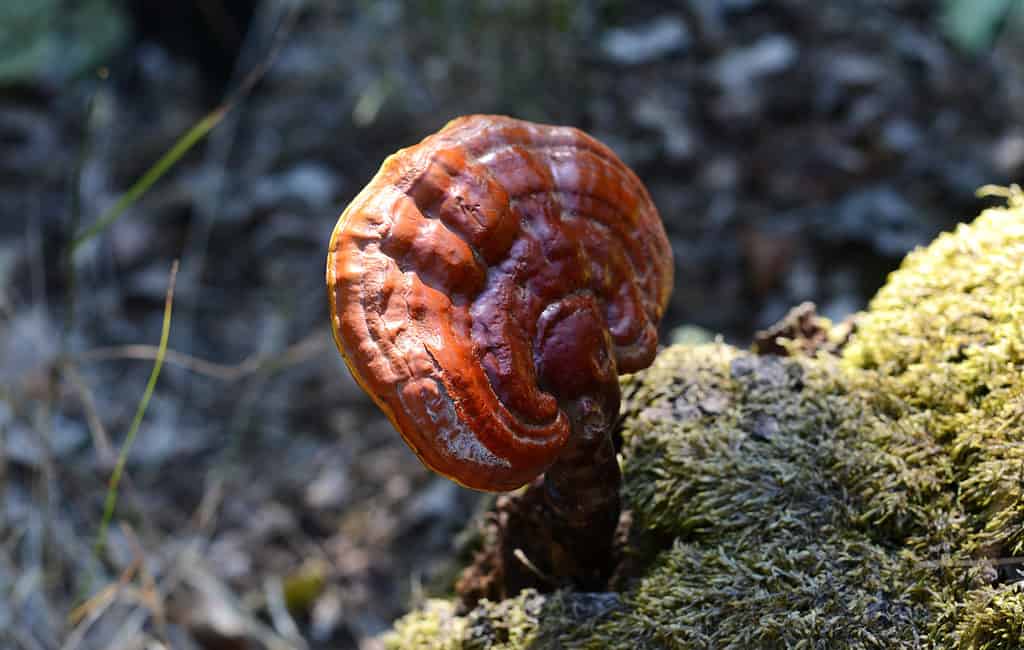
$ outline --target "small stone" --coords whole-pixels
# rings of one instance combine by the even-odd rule
[[[450,517],[458,511],[457,504],[457,499],[459,487],[454,483],[445,479],[435,478],[425,488],[418,490],[414,497],[407,502],[402,519],[410,529],[418,525],[433,521],[440,521]]]
[[[733,360],[730,365],[730,377],[735,380],[739,380],[748,377],[753,373],[755,368],[756,358],[747,356],[742,356]]]
[[[1015,129],[999,138],[992,148],[992,160],[995,167],[1003,174],[1012,175],[1024,164],[1024,132]]]
[[[322,468],[313,482],[309,484],[305,491],[305,501],[308,506],[321,509],[337,507],[343,504],[350,492],[347,474],[338,467],[331,466]]]
[[[829,76],[835,81],[844,85],[866,87],[877,83],[884,78],[886,71],[885,66],[876,58],[863,55],[853,52],[840,52],[828,61]]]
[[[730,402],[728,395],[718,391],[710,391],[700,402],[698,406],[705,413],[711,415],[717,415],[726,411],[729,406]]]
[[[673,416],[673,410],[665,406],[654,406],[643,409],[638,416],[642,419],[650,421],[655,421],[671,419]]]
[[[881,136],[883,144],[891,150],[903,153],[911,152],[921,142],[922,136],[920,130],[912,121],[902,118],[895,118],[885,123],[882,129]]]
[[[780,433],[780,425],[776,419],[767,415],[761,415],[755,420],[751,434],[751,438],[763,442],[767,442]]]
[[[302,198],[310,207],[323,207],[329,205],[336,192],[338,183],[336,178],[325,166],[307,163],[297,165],[280,176],[281,192],[290,196]]]
[[[669,335],[670,343],[674,345],[702,345],[714,341],[715,335],[711,332],[705,329],[695,325],[686,324],[672,329]]]
[[[319,642],[323,642],[332,638],[338,628],[342,625],[344,613],[342,595],[338,588],[330,588],[319,597],[313,606],[310,616],[310,632],[313,639]]]
[[[686,24],[677,16],[661,16],[646,24],[627,28],[614,28],[607,31],[601,41],[601,49],[609,59],[617,63],[632,65],[651,62],[671,53],[685,49],[690,43],[691,37]]]
[[[732,50],[713,64],[714,79],[721,85],[727,87],[744,86],[761,77],[783,72],[796,62],[799,52],[798,46],[789,37],[779,34],[765,36],[748,47]]]
[[[679,399],[674,404],[674,408],[672,413],[677,421],[684,421],[693,420],[701,417],[701,410],[696,406],[687,402],[683,399]]]
[[[0,424],[9,426],[6,437],[0,438],[0,453],[6,456],[10,461],[32,467],[42,467],[56,459],[70,459],[83,448],[89,438],[83,423],[56,414],[53,419],[53,425],[47,438],[43,438],[39,432],[12,419],[8,408],[3,404],[0,408]]]
[[[212,564],[218,568],[219,575],[231,579],[241,578],[251,573],[253,569],[253,559],[251,554],[245,547],[245,541],[240,534],[230,532],[221,536],[211,544],[207,552],[207,556]]]
[[[787,371],[787,365],[777,357],[765,357],[757,364],[754,376],[755,382],[763,386],[781,386],[787,384],[789,379],[789,374]],[[799,366],[794,365],[793,368],[799,368]]]
[[[665,153],[673,160],[684,160],[690,158],[694,152],[696,139],[678,106],[657,96],[640,98],[633,109],[632,114],[637,123],[660,132]]]

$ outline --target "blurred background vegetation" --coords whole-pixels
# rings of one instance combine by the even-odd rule
[[[836,321],[861,308],[906,251],[978,212],[977,185],[1018,181],[1024,166],[1024,14],[1018,0],[672,0],[478,0],[261,0],[29,0],[0,3],[0,516],[0,648],[375,648],[375,636],[426,593],[450,587],[453,558],[468,551],[463,526],[480,506],[478,496],[428,474],[348,377],[328,335],[322,273],[328,238],[338,214],[388,154],[425,136],[459,114],[489,112],[582,127],[610,145],[646,181],[664,218],[676,257],[676,285],[663,340],[709,331],[741,345],[804,299]],[[157,357],[170,269],[180,259],[166,359],[128,460],[106,546],[96,549],[108,481]],[[140,197],[117,203],[177,143],[180,156]]]

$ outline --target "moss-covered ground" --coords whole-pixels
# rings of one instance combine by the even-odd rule
[[[647,371],[625,379],[624,494],[642,534],[638,562],[647,563],[641,577],[622,594],[526,593],[503,603],[484,603],[465,616],[455,616],[453,604],[439,599],[398,621],[386,643],[395,648],[1024,648],[1024,207],[1016,196],[1008,208],[988,210],[974,222],[909,255],[872,302],[840,356],[759,357],[723,344],[670,347]]]

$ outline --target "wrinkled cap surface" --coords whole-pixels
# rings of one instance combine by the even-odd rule
[[[434,135],[387,158],[378,173],[343,212],[331,236],[327,266],[327,284],[334,339],[354,377],[386,414],[426,466],[470,488],[494,491],[518,488],[544,471],[557,457],[571,433],[567,405],[578,399],[597,404],[612,422],[619,409],[618,372],[634,372],[651,364],[657,348],[657,327],[673,285],[671,251],[658,212],[637,176],[607,147],[575,128],[535,124],[506,117],[474,115],[455,119]]]

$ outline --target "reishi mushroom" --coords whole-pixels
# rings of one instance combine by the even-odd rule
[[[620,473],[611,434],[620,406],[618,375],[648,367],[656,353],[658,325],[673,285],[672,253],[658,213],[640,179],[607,147],[576,128],[536,124],[503,116],[473,115],[455,119],[435,134],[387,158],[378,173],[344,210],[331,235],[326,276],[334,340],[355,379],[380,407],[424,465],[469,489],[508,492],[543,474],[544,498],[567,546],[583,539],[592,555],[568,573],[603,572],[619,513]],[[585,584],[593,576],[569,575]]]

